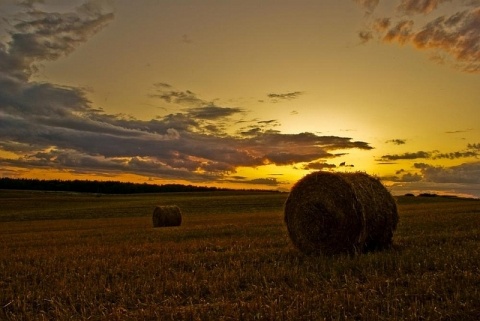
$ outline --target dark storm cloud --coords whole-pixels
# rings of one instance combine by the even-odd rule
[[[389,17],[378,18],[373,21],[368,28],[359,33],[360,41],[364,43],[374,38],[382,42],[405,44],[410,44],[420,50],[428,51],[432,60],[439,63],[447,63],[464,72],[476,73],[480,72],[480,2],[476,1],[420,0],[404,0],[399,2],[394,13]],[[449,15],[434,16],[433,14],[443,2],[451,2],[457,4],[457,11]],[[425,23],[418,23],[416,17],[421,14],[423,19],[428,15],[429,20]],[[368,1],[356,1],[366,6]]]

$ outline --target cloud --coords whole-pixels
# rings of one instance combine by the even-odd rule
[[[246,180],[242,183],[253,184],[257,184],[271,186],[277,186],[281,183],[275,178],[259,178],[257,179]]]
[[[211,103],[199,98],[196,94],[189,90],[184,91],[174,90],[172,86],[168,84],[164,83],[157,83],[153,85],[157,91],[153,94],[149,95],[151,98],[155,98],[163,100],[167,103],[176,104],[187,106],[199,107],[212,104]]]
[[[432,153],[423,151],[419,151],[417,152],[409,153],[409,152],[402,154],[395,154],[389,155],[391,154],[381,156],[380,160],[383,161],[404,160],[423,159],[427,159],[431,157]]]
[[[114,16],[92,2],[88,2],[65,13],[45,12],[33,8],[20,19],[6,18],[13,21],[8,39],[0,45],[0,150],[17,156],[0,159],[0,166],[4,168],[3,172],[19,169],[50,169],[95,175],[139,174],[150,178],[179,179],[194,182],[222,182],[236,172],[239,167],[256,167],[268,164],[282,165],[319,162],[341,156],[334,151],[354,149],[367,150],[373,149],[368,142],[356,141],[350,137],[322,136],[312,133],[284,134],[272,129],[280,124],[274,119],[248,121],[250,125],[234,132],[244,122],[245,108],[218,106],[189,90],[179,90],[164,81],[154,84],[154,97],[176,106],[177,112],[165,114],[150,120],[141,120],[123,115],[111,115],[96,107],[88,99],[83,89],[31,81],[37,65],[47,60],[54,60],[66,55],[105,27]],[[274,178],[256,178],[241,183],[275,186],[283,183]],[[276,99],[296,99],[301,92],[271,95]],[[39,3],[30,0],[29,5],[35,7]]]
[[[387,140],[386,143],[392,143],[396,145],[402,145],[406,143],[406,140],[404,139],[390,139],[392,140]]]
[[[469,130],[463,130],[447,131],[444,133],[448,134],[454,134],[461,133],[465,133],[471,130],[472,129],[467,129]]]
[[[358,32],[358,36],[360,39],[360,43],[363,44],[367,43],[368,42],[374,38],[374,37],[371,31],[367,31],[363,30]]]
[[[423,176],[417,173],[405,173],[405,174],[398,176],[392,176],[382,177],[383,180],[386,180],[394,182],[419,182],[423,180]]]
[[[431,12],[437,8],[441,3],[446,2],[451,2],[451,0],[402,0],[399,6],[398,5],[398,10],[406,14],[427,14]]]
[[[303,168],[306,170],[318,170],[331,169],[336,168],[336,166],[335,164],[331,164],[324,162],[313,162],[306,164]]]
[[[476,150],[480,151],[480,143],[475,143],[477,144],[469,144],[468,143],[467,148],[472,150]]]
[[[206,107],[201,107],[190,109],[188,112],[188,114],[195,118],[202,119],[214,120],[231,116],[244,111],[240,108],[223,107],[213,106],[204,106]]]
[[[386,32],[382,40],[386,42],[399,42],[400,44],[404,44],[408,41],[409,41],[412,35],[412,30],[414,23],[412,20],[403,20],[401,21],[400,21],[393,27]]]
[[[463,158],[476,157],[479,155],[478,152],[472,151],[468,151],[464,152],[459,152],[445,153],[441,153],[434,156],[433,159],[456,159]]]
[[[475,197],[480,198],[480,162],[476,161],[454,166],[435,166],[424,163],[414,163],[413,168],[417,172],[411,172],[404,170],[398,171],[395,176],[388,176],[382,177],[382,180],[391,182],[389,188],[395,193],[421,193],[428,192],[443,195],[455,195],[467,197]]]
[[[392,154],[384,155],[380,157],[379,161],[389,161],[402,160],[425,159],[449,159],[472,158],[478,158],[479,154],[476,147],[479,147],[475,144],[469,144],[466,151],[459,151],[447,153],[441,153],[438,151],[433,151],[429,152],[423,151],[413,152],[409,152],[402,154]]]
[[[417,169],[423,169],[428,167],[431,166],[425,163],[414,163],[413,167]]]
[[[421,168],[421,172],[425,180],[430,182],[441,183],[453,183],[476,184],[480,184],[480,162],[473,162],[471,163],[466,163],[456,166],[449,167],[435,166],[424,166]]]
[[[430,0],[415,1],[411,0],[401,0],[390,17],[376,18],[367,29],[359,33],[360,41],[364,43],[375,38],[382,42],[390,43],[409,44],[417,49],[429,52],[431,60],[438,63],[447,63],[464,72],[475,73],[480,73],[480,15],[480,7],[478,1]],[[457,11],[444,15],[434,15],[440,4],[445,2],[455,2]],[[422,19],[418,19],[417,15],[422,15]],[[424,22],[426,16],[428,21]]]
[[[378,5],[379,4],[379,0],[354,0],[355,2],[361,6],[369,13],[373,12]]]
[[[293,92],[283,93],[271,93],[267,95],[274,103],[278,102],[282,100],[291,100],[296,99],[303,94],[303,92],[297,91]]]
[[[10,76],[25,80],[38,69],[37,62],[49,60],[55,60],[70,53],[92,36],[104,28],[114,17],[113,12],[105,12],[91,2],[87,2],[69,13],[45,12],[38,10],[32,10],[14,17],[4,17],[10,26],[8,42],[0,44],[0,70]],[[25,4],[33,5],[35,1],[30,1]]]
[[[5,139],[0,143],[2,150],[16,154],[17,158],[1,159],[0,163],[11,168],[42,168],[66,170],[78,173],[102,173],[108,175],[123,173],[131,173],[153,177],[201,182],[223,181],[239,167],[255,167],[267,164],[286,165],[305,163],[304,169],[328,169],[336,166],[325,161],[342,156],[334,151],[351,149],[372,150],[368,142],[356,141],[349,137],[321,136],[313,133],[283,134],[271,128],[279,125],[276,119],[250,121],[251,125],[245,127],[234,135],[229,127],[244,121],[234,119],[247,113],[243,108],[218,106],[189,90],[179,90],[167,83],[154,84],[155,92],[153,96],[171,104],[187,107],[151,120],[139,120],[132,117],[105,114],[100,108],[94,108],[82,89],[30,81],[31,76],[36,70],[36,64],[46,60],[54,60],[69,53],[100,30],[113,18],[113,14],[88,6],[84,6],[69,13],[59,14],[36,11],[20,22],[13,24],[8,41],[0,44],[0,84],[0,136]],[[450,153],[422,152],[382,156],[382,160],[476,157],[479,144],[468,144],[468,151]],[[247,183],[274,186],[283,183],[271,178],[243,180]],[[290,100],[301,96],[301,91],[282,94],[270,94],[268,98]],[[418,165],[417,169],[425,172],[424,177],[441,177],[431,167]],[[405,173],[398,179],[405,181],[418,181],[418,175]],[[389,28],[387,21],[377,28]],[[402,140],[389,140],[394,144],[401,144]],[[460,169],[448,169],[456,174]]]
[[[273,187],[278,186],[285,183],[280,181],[276,178],[261,178],[247,179],[246,177],[242,176],[231,176],[227,179],[222,180],[222,182],[239,183],[244,184],[259,185],[263,185]]]
[[[265,132],[273,132],[273,128],[279,126],[280,126],[280,124],[277,120],[273,119],[269,120],[255,120],[252,125],[245,126],[241,128],[238,132],[239,135],[244,136],[256,136]]]
[[[193,40],[188,36],[190,35],[185,34],[183,35],[182,36],[182,42],[186,44],[192,44],[193,42]]]

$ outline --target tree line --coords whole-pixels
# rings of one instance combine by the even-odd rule
[[[115,194],[153,193],[188,192],[230,191],[234,191],[235,189],[175,184],[167,184],[159,185],[143,183],[136,183],[113,181],[81,180],[49,180],[18,178],[5,178],[0,178],[0,189],[30,190],[51,191],[79,192],[84,193]]]

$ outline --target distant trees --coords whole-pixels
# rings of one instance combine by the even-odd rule
[[[26,179],[0,178],[0,189],[32,190],[51,191],[79,192],[86,193],[113,194],[155,193],[187,192],[228,191],[232,189],[176,184],[155,185],[144,183],[144,184],[113,181],[81,180],[52,180]]]

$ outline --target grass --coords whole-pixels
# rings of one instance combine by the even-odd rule
[[[286,194],[216,192],[184,194],[101,196],[81,194],[0,191],[0,311],[0,320],[480,320],[480,201],[437,198],[403,198],[398,199],[400,223],[394,238],[395,249],[352,257],[342,256],[330,258],[305,256],[292,246],[283,222],[283,204]],[[175,204],[181,208],[183,216],[182,227],[152,229],[153,206]]]

